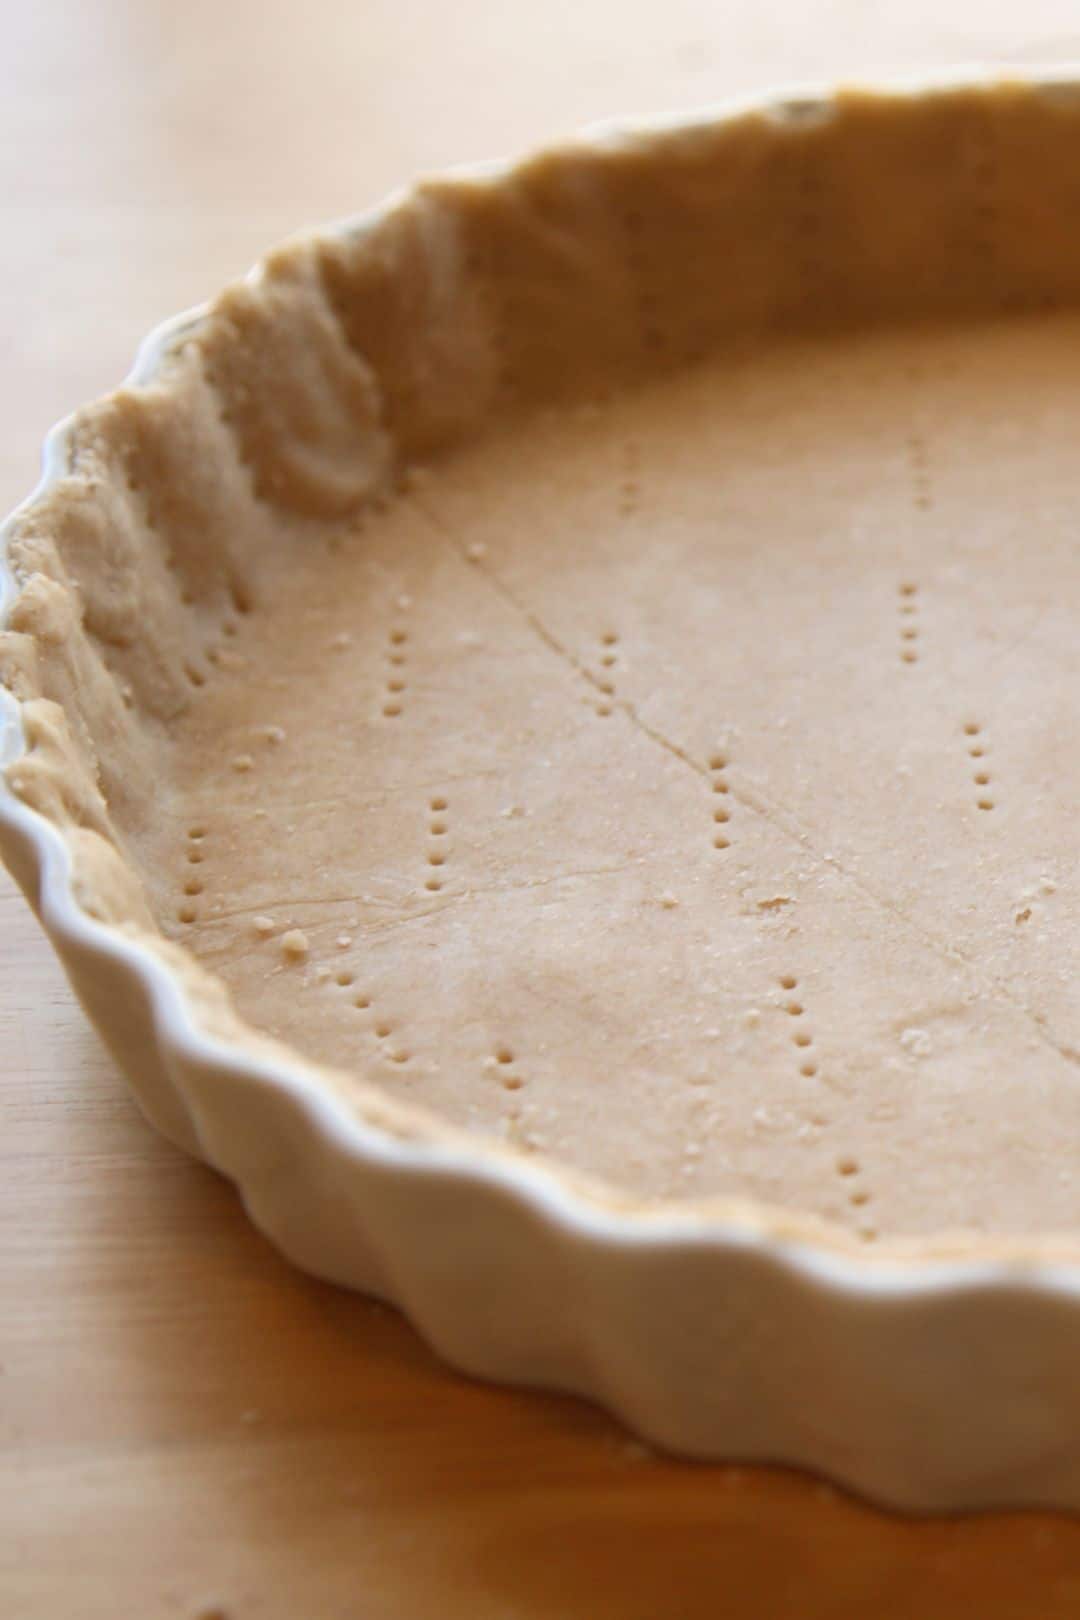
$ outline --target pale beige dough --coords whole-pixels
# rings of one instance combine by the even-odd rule
[[[1080,111],[1073,97],[1007,88],[926,98],[846,97],[833,108],[552,154],[496,181],[433,186],[353,236],[287,247],[176,345],[150,389],[117,393],[75,424],[66,473],[19,522],[9,548],[20,591],[0,640],[0,679],[23,699],[28,749],[6,778],[70,840],[80,902],[168,959],[204,1026],[263,1055],[291,1045],[352,1108],[390,1130],[456,1128],[586,1173],[638,1200],[746,1196],[834,1221],[867,1240],[943,1232],[1074,1233],[1080,1223],[1080,901],[1076,881],[1080,378]]]
[[[960,329],[796,343],[701,368],[604,405],[562,409],[448,459],[386,511],[321,543],[284,544],[267,561],[258,613],[205,624],[206,642],[227,648],[170,741],[175,801],[139,844],[158,916],[230,985],[243,1016],[323,1062],[348,1067],[470,1129],[492,1132],[651,1196],[748,1193],[870,1229],[908,1234],[959,1225],[1013,1231],[1071,1226],[1080,1212],[1080,908],[1075,880],[1080,554],[1075,537],[1078,319],[1040,316]]]

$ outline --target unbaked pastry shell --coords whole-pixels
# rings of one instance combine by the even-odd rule
[[[122,393],[60,424],[47,439],[42,483],[5,525],[0,660],[0,846],[91,1017],[160,1131],[234,1180],[254,1221],[287,1256],[312,1273],[395,1302],[446,1360],[476,1376],[575,1392],[603,1402],[654,1444],[694,1457],[781,1461],[817,1469],[888,1504],[919,1511],[1027,1503],[1080,1507],[1079,1266],[1072,1242],[908,1241],[868,1252],[825,1223],[744,1203],[649,1207],[451,1128],[378,1092],[347,1108],[326,1072],[241,1024],[221,987],[182,950],[161,938],[112,839],[88,736],[47,670],[59,644],[80,639],[58,596],[55,620],[25,610],[36,580],[23,543],[73,497],[87,447],[125,434],[160,448],[193,405],[184,359],[210,333],[224,393],[241,398],[256,366],[279,367],[290,383],[276,413],[241,412],[236,432],[266,499],[314,516],[353,511],[410,461],[476,430],[498,405],[500,382],[467,299],[448,329],[445,304],[458,294],[453,242],[439,237],[459,201],[521,227],[496,242],[495,278],[525,243],[556,306],[565,243],[587,225],[596,174],[676,174],[674,211],[702,209],[703,188],[734,175],[729,193],[709,194],[709,217],[742,259],[730,328],[801,320],[767,245],[737,213],[754,199],[737,175],[764,157],[793,176],[803,142],[846,140],[853,186],[879,164],[881,213],[846,287],[851,313],[881,317],[928,293],[925,245],[885,231],[890,186],[924,175],[930,212],[947,201],[935,190],[934,153],[959,131],[1004,130],[1015,163],[1034,163],[1047,130],[1080,153],[1080,83],[1058,72],[1003,86],[973,75],[869,95],[799,91],[667,123],[606,128],[517,168],[492,167],[428,187],[322,236],[283,247],[223,300],[165,324],[146,341]],[[1073,226],[1055,217],[1058,203],[1044,193],[990,297],[1032,302],[1076,293],[1080,269],[1065,253]],[[329,246],[352,279],[350,341],[372,366],[339,365],[319,322],[303,323],[317,252]],[[631,380],[655,364],[648,353],[627,355],[616,321],[573,328],[580,374]],[[531,364],[537,399],[556,399],[582,382],[561,361],[545,370],[541,351],[565,355],[547,330]]]

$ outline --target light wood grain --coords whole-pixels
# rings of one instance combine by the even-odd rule
[[[219,1607],[235,1620],[470,1616],[470,1620],[697,1620],[706,1617],[1003,1617],[1048,1620],[1080,1614],[1080,1527],[1059,1517],[1024,1515],[917,1524],[881,1515],[791,1473],[685,1466],[648,1457],[601,1414],[570,1401],[473,1386],[442,1369],[395,1314],[296,1275],[251,1231],[229,1187],[152,1136],[77,1009],[22,899],[0,879],[0,1612],[5,1616],[192,1617]],[[287,231],[363,207],[404,178],[451,162],[517,150],[599,116],[691,105],[768,82],[983,58],[1015,62],[1080,55],[1075,7],[1050,0],[905,4],[603,0],[534,4],[527,0],[186,0],[103,0],[94,6],[3,0],[0,309],[5,361],[0,399],[0,505],[7,507],[33,483],[38,442],[51,420],[120,377],[142,332],[163,315],[202,298]]]

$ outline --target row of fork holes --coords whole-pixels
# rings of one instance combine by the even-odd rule
[[[183,882],[183,892],[188,898],[181,903],[178,912],[179,920],[186,925],[197,921],[198,909],[195,903],[195,898],[204,892],[204,882],[197,869],[202,865],[205,859],[205,849],[206,827],[201,823],[190,826],[187,836],[186,864],[192,869]]]
[[[782,1004],[785,1014],[794,1021],[792,1040],[800,1059],[800,1074],[808,1078],[816,1077],[819,1071],[814,1052],[814,1039],[804,1021],[806,1016],[804,1003],[798,995],[799,984],[796,975],[784,974],[778,981],[785,998]],[[858,1176],[860,1168],[856,1158],[846,1155],[836,1159],[836,1172],[847,1181]],[[870,1194],[863,1186],[855,1184],[848,1195],[849,1204],[858,1208],[870,1202]],[[864,1240],[870,1240],[876,1234],[868,1225],[859,1229]]]
[[[729,762],[725,750],[716,750],[708,760],[713,798],[712,818],[714,829],[712,843],[716,851],[726,851],[730,846],[729,825],[731,817],[729,793],[730,789],[726,774]]]
[[[618,643],[618,635],[612,630],[607,630],[600,637],[597,658],[600,673],[593,677],[593,684],[601,696],[595,706],[595,712],[602,717],[610,716],[614,710],[612,700],[616,691],[614,672],[618,659],[616,650]]]
[[[927,511],[932,507],[933,501],[928,452],[925,441],[921,435],[913,434],[908,437],[907,446],[912,501],[917,511]]]
[[[907,665],[914,665],[918,660],[918,652],[915,644],[919,637],[918,614],[919,609],[918,586],[913,582],[907,581],[898,586],[899,654],[901,662]]]
[[[971,719],[962,727],[966,743],[967,753],[973,764],[973,782],[977,792],[976,805],[980,810],[989,811],[994,808],[994,800],[990,792],[991,775],[984,762],[987,751],[987,745],[980,724]]]
[[[626,207],[622,214],[625,244],[626,261],[631,274],[637,308],[637,317],[641,343],[644,350],[654,352],[664,349],[668,343],[668,337],[661,324],[658,298],[651,284],[652,278],[645,245],[649,238],[646,222],[640,208]]]
[[[372,1015],[371,1032],[379,1044],[387,1061],[403,1066],[409,1062],[411,1055],[407,1048],[397,1046],[389,1047],[385,1045],[394,1033],[394,1026],[389,1019],[374,1008],[371,996],[365,992],[355,990],[355,976],[349,968],[342,968],[335,974],[335,983],[342,989],[353,990],[352,1005],[359,1012]]]
[[[518,283],[515,277],[509,274],[498,253],[489,248],[483,249],[475,243],[467,255],[466,270],[481,285],[489,318],[489,336],[497,386],[501,393],[512,398],[517,391],[518,381],[511,351],[510,332],[521,329],[522,319],[516,290]]]
[[[408,639],[406,630],[398,625],[390,629],[387,642],[386,659],[388,670],[385,682],[385,692],[382,710],[384,716],[390,719],[400,717],[403,712],[406,687],[405,669],[407,656],[406,648]]]
[[[430,892],[439,892],[443,887],[443,879],[439,872],[447,863],[448,851],[445,843],[449,829],[448,817],[449,801],[444,795],[435,795],[428,802],[428,841],[426,861],[430,870],[424,886]]]
[[[818,1066],[812,1052],[813,1038],[803,1022],[805,1011],[802,1001],[790,994],[784,1005],[784,1011],[792,1018],[799,1021],[792,1035],[792,1040],[801,1057],[800,1072],[804,1077],[815,1077],[818,1072]],[[798,987],[798,980],[793,975],[785,975],[780,980],[781,989],[786,992],[794,992]]]
[[[493,1057],[499,1081],[503,1088],[509,1091],[516,1091],[522,1089],[524,1082],[523,1078],[513,1071],[511,1067],[514,1063],[514,1052],[507,1044],[500,1043],[494,1048]]]
[[[972,223],[971,240],[977,262],[976,271],[981,277],[995,269],[998,252],[1000,167],[994,132],[988,122],[981,122],[976,135],[975,148],[970,157],[970,173],[972,185]]]
[[[126,484],[129,491],[139,499],[147,526],[160,535],[161,531],[154,506],[147,487],[130,465],[126,473]],[[245,589],[237,581],[231,581],[228,588],[232,606],[235,613],[242,616],[252,612],[252,603]],[[184,664],[184,674],[190,685],[198,690],[207,684],[207,674],[197,665],[189,662]],[[175,573],[177,568],[175,555],[162,536],[163,558],[168,571]],[[234,637],[238,631],[236,620],[226,618],[221,625],[221,633],[227,637]],[[192,606],[195,599],[190,587],[182,586],[179,593],[181,605]],[[207,656],[212,662],[214,649],[212,644],[207,650]]]
[[[199,665],[189,662],[184,665],[185,676],[192,688],[201,689],[207,685],[208,675]],[[227,638],[234,638],[238,633],[238,626],[234,619],[225,619],[220,626],[221,634]],[[212,642],[203,650],[208,663],[215,663],[218,659],[219,648]]]

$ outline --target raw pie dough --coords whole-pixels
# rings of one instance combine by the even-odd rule
[[[867,1240],[956,1229],[1011,1234],[1076,1229],[1080,1215],[1080,900],[1076,878],[1080,573],[1080,317],[1068,308],[1080,279],[1078,115],[1068,101],[1008,89],[914,103],[850,97],[830,119],[751,117],[723,133],[544,159],[498,185],[432,187],[372,234],[281,252],[259,286],[228,293],[147,393],[124,392],[85,415],[71,474],[24,523],[11,548],[24,588],[3,641],[4,678],[27,698],[31,753],[7,773],[18,791],[70,830],[85,904],[145,939],[154,925],[224,984],[244,1024],[297,1050],[362,1107],[370,1091],[649,1199],[742,1195],[834,1220]],[[211,983],[164,943],[205,1012],[245,1038]]]

